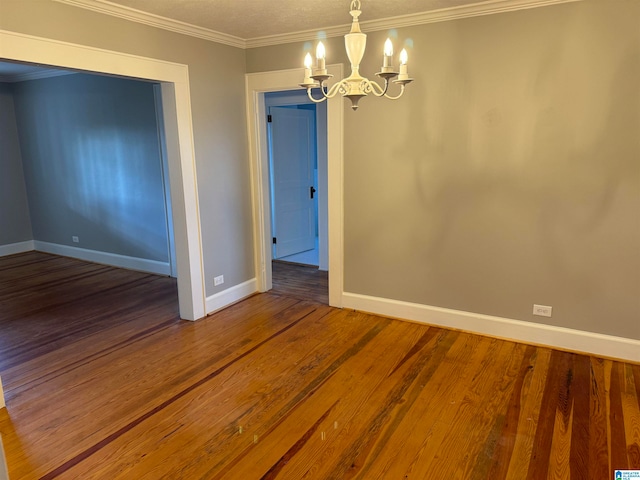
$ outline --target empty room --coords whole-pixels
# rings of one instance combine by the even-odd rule
[[[640,475],[640,11],[638,0],[334,0],[322,2],[201,0],[0,0],[0,479],[531,479],[625,479]],[[276,166],[276,150],[287,157]]]

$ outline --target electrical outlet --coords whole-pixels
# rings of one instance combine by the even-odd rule
[[[77,236],[72,236],[72,239],[73,243],[79,243],[79,237]]]
[[[218,286],[224,283],[224,277],[225,276],[222,275],[214,277],[214,286]]]
[[[538,305],[534,304],[533,307],[533,315],[548,317],[552,317],[552,307],[550,306]]]

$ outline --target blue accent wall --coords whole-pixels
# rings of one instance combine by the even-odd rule
[[[32,240],[32,232],[19,143],[16,123],[12,89],[11,84],[0,83],[0,246]]]
[[[94,75],[75,74],[14,84],[14,102],[34,240],[168,263],[167,227],[161,158],[153,88],[152,83]],[[73,236],[80,238],[78,244],[72,241]]]

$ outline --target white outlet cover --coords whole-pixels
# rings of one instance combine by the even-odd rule
[[[551,306],[547,306],[534,304],[533,307],[533,315],[539,316],[550,317],[552,316],[552,308]]]

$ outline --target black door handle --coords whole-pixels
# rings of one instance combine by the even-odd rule
[[[316,191],[316,190],[312,185],[310,188],[310,198],[312,199],[314,198],[314,194]]]

